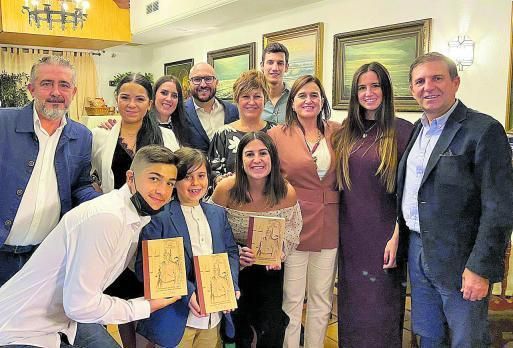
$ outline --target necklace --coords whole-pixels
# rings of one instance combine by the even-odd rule
[[[315,156],[313,155],[318,148],[320,143],[322,139],[322,134],[318,129],[318,136],[316,142],[314,143],[312,147],[310,147],[309,143],[306,138],[306,133],[304,136],[305,143],[310,154],[315,163],[317,162],[317,156]]]
[[[368,129],[367,129],[363,131],[362,138],[366,138],[369,132],[375,127],[377,123],[372,124]]]

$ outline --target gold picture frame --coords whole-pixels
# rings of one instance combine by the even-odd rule
[[[207,62],[213,67],[216,72],[217,78],[219,82],[217,89],[216,96],[224,100],[233,100],[233,84],[242,72],[256,68],[256,45],[255,41],[250,43],[208,52],[207,53]]]
[[[269,33],[263,35],[263,50],[269,43],[278,42],[286,46],[289,52],[289,68],[284,77],[286,84],[290,87],[299,76],[310,74],[315,76],[322,81],[323,63],[324,23],[321,22],[293,28],[275,32]]]
[[[361,30],[338,34],[334,35],[333,90],[333,109],[344,110],[348,109],[351,90],[351,84],[354,72],[362,65],[374,61],[380,62],[389,70],[394,88],[394,98],[396,111],[420,111],[420,107],[411,95],[408,80],[409,67],[415,58],[429,51],[431,26],[431,18]]]

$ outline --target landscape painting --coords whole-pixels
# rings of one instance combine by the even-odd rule
[[[323,37],[323,22],[271,33],[264,34],[263,39],[263,49],[270,43],[279,42],[286,46],[289,52],[289,68],[284,77],[285,83],[290,87],[297,78],[306,74],[314,75],[322,81],[322,59]]]
[[[429,45],[430,19],[418,21],[334,35],[334,84],[333,88],[334,94],[333,109],[347,109],[350,97],[352,80],[354,73],[361,65],[375,61],[384,65],[390,74],[394,90],[395,106],[398,111],[419,111],[418,105],[410,94],[408,77],[410,64],[420,55],[428,51]]]
[[[189,74],[190,70],[194,64],[194,59],[185,59],[187,60],[182,60],[164,64],[164,75],[170,75],[175,76],[180,82],[182,86],[184,100],[188,98],[189,84]]]
[[[217,88],[216,96],[224,100],[233,100],[233,84],[242,72],[255,68],[256,64],[255,52],[256,50],[256,42],[242,45],[209,52],[207,54],[207,62],[214,67],[219,82]]]

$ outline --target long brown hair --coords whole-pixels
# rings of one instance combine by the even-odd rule
[[[287,184],[280,171],[280,162],[277,149],[269,135],[260,131],[255,132],[249,132],[242,137],[238,146],[237,152],[235,174],[235,184],[229,191],[229,202],[236,205],[241,205],[253,202],[249,193],[249,179],[244,169],[243,158],[243,152],[245,147],[253,140],[260,140],[268,150],[271,162],[271,170],[266,180],[263,193],[269,206],[273,207],[286,197],[287,193]]]
[[[393,96],[393,89],[390,77],[388,72],[384,66],[376,62],[362,65],[355,73],[353,77],[348,114],[347,118],[343,122],[341,128],[333,134],[332,141],[336,154],[336,167],[338,188],[341,189],[345,186],[351,190],[351,183],[349,170],[349,158],[357,142],[361,141],[363,135],[365,131],[364,120],[366,111],[360,104],[358,100],[358,81],[361,75],[370,71],[376,73],[381,87],[383,97],[382,102],[375,112],[376,124],[378,131],[378,152],[380,160],[376,175],[380,177],[381,182],[389,193],[394,192],[398,160],[394,105]]]

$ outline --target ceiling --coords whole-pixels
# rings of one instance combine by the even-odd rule
[[[252,21],[260,17],[272,15],[296,7],[315,3],[323,0],[259,0],[256,2],[253,0],[237,0],[206,11],[191,12],[180,18],[169,18],[169,20],[160,21],[158,26],[136,32],[132,32],[132,44],[152,44],[176,39],[196,34],[207,32],[212,32],[218,29],[233,26]],[[131,7],[131,18],[137,15]],[[312,22],[317,21],[312,18]],[[168,0],[159,0],[162,1],[170,1]],[[258,6],[254,6],[257,2]]]

